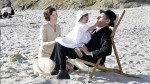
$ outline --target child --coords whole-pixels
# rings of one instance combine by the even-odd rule
[[[89,16],[89,12],[81,10],[77,11],[77,17],[76,15],[77,19],[76,24],[72,31],[71,31],[64,37],[60,37],[55,40],[57,42],[65,47],[70,48],[77,48],[75,51],[79,50],[79,46],[80,47],[84,44],[88,43],[91,38],[90,31],[95,29],[96,27],[96,23],[94,26],[88,27],[88,25],[86,24],[88,21]],[[77,53],[78,55],[82,53]]]

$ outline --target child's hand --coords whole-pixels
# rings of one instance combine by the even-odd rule
[[[101,19],[100,18],[100,17],[101,16],[97,17],[97,20]]]
[[[85,45],[81,45],[83,46],[80,48],[85,54],[89,56],[90,54],[91,56],[91,54]]]

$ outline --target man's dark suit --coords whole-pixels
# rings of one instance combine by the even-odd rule
[[[107,27],[105,27],[103,28],[98,31],[94,33],[93,34],[90,41],[89,41],[87,45],[86,43],[86,46],[90,52],[91,51],[93,54],[93,58],[97,60],[99,59],[97,58],[102,58],[101,63],[99,64],[103,65],[105,61],[106,56],[110,55],[112,51],[112,44],[110,36],[112,32],[112,30]]]
[[[91,62],[96,63],[96,60],[97,62],[98,58],[102,58],[102,61],[99,63],[102,65],[104,64],[106,56],[110,55],[112,51],[112,44],[110,36],[112,32],[112,30],[107,27],[105,27],[103,28],[98,31],[94,33],[93,34],[90,41],[86,44],[86,48],[87,47],[89,51],[93,53],[93,57],[91,56],[86,56],[83,52],[83,57],[80,58],[81,59]],[[60,70],[65,70],[66,68],[66,56],[67,56],[74,59],[77,58],[79,58],[77,55],[74,50],[75,49],[67,48],[63,46],[58,43],[55,43],[54,49],[50,59],[54,60],[56,63],[56,67],[57,65],[60,66]]]

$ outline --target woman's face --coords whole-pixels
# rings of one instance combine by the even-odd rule
[[[56,24],[57,20],[57,16],[58,18],[57,11],[53,11],[51,17],[50,15],[50,20],[51,22],[55,22]]]

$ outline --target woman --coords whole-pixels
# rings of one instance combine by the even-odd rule
[[[49,59],[52,53],[54,47],[55,41],[56,38],[60,36],[61,32],[60,34],[61,29],[60,31],[60,27],[57,23],[56,25],[57,19],[57,12],[55,8],[49,7],[47,8],[46,8],[43,14],[44,14],[44,17],[47,22],[47,23],[41,26],[40,31],[40,37],[41,43],[38,55],[38,60],[34,59],[33,67],[34,73],[35,74],[43,75],[48,74],[48,76],[53,69],[55,65],[55,63],[51,60]]]

